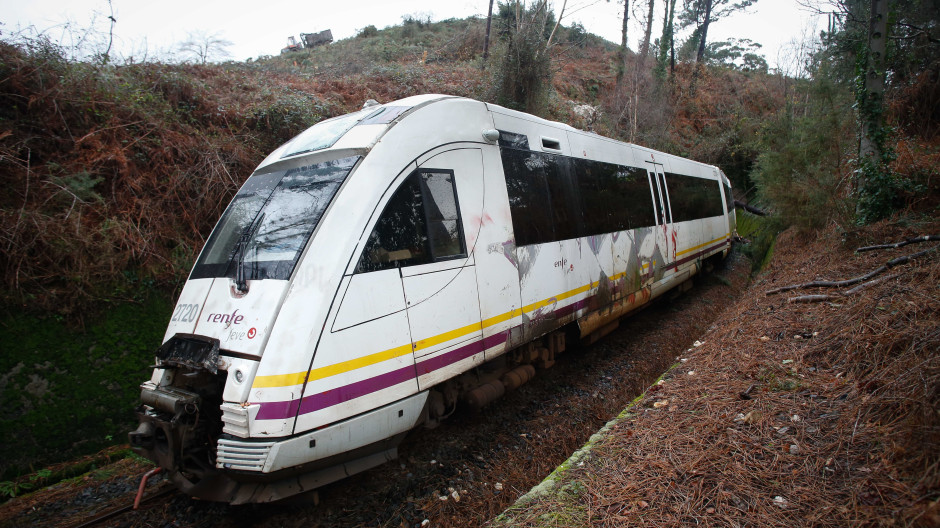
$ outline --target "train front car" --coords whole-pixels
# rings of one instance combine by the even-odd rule
[[[333,305],[340,303],[341,286],[348,287],[348,267],[366,224],[399,171],[414,169],[416,156],[443,140],[465,134],[466,127],[486,128],[486,112],[481,103],[438,96],[418,96],[321,122],[270,154],[242,186],[213,230],[182,291],[168,327],[151,380],[142,384],[139,428],[129,435],[133,449],[163,467],[182,491],[201,498],[235,503],[272,501],[323,485],[393,458],[397,440],[418,423],[428,395],[418,391],[411,354],[412,346],[404,312],[365,332],[340,332],[342,339],[332,339],[338,328],[321,333]],[[419,126],[400,126],[407,115],[441,100],[457,121],[438,125],[433,135]],[[382,295],[387,287],[377,282],[375,294],[358,301],[368,306],[346,309],[345,319],[365,322],[364,312],[397,311]],[[374,266],[409,257],[400,252],[377,259]],[[370,349],[386,356],[362,360]]]
[[[403,434],[422,423],[433,425],[450,415],[460,402],[480,408],[552,365],[568,339],[591,342],[615,328],[618,320],[665,292],[684,285],[704,264],[727,253],[734,222],[729,182],[718,168],[605,138],[519,112],[463,98],[431,95],[408,98],[319,123],[272,153],[252,174],[227,208],[198,259],[174,311],[151,380],[142,385],[139,429],[130,435],[135,450],[167,469],[178,488],[194,496],[233,503],[269,502],[315,488],[393,459]]]

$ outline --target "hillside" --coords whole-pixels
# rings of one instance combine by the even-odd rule
[[[54,44],[44,41],[0,45],[0,184],[11,190],[0,199],[6,250],[0,260],[6,286],[3,304],[70,315],[106,299],[126,297],[141,282],[173,287],[188,271],[209,230],[236,189],[268,151],[319,120],[358,109],[368,98],[384,102],[420,93],[441,93],[487,100],[492,66],[481,74],[482,21],[473,19],[428,23],[411,23],[317,48],[251,62],[216,65],[175,65],[148,63],[117,66],[68,62]],[[580,34],[575,42],[569,32],[562,36],[554,57],[556,94],[542,116],[724,167],[728,174],[743,181],[756,153],[746,143],[764,117],[781,105],[784,79],[761,74],[748,75],[728,70],[708,71],[694,96],[678,92],[674,102],[657,109],[657,124],[626,134],[617,116],[602,109],[589,123],[574,112],[576,104],[603,108],[619,97],[615,81],[615,48],[594,36]],[[679,68],[677,87],[687,82],[689,68]]]

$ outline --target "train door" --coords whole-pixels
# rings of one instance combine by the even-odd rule
[[[462,360],[482,360],[480,317],[473,255],[482,209],[482,157],[479,149],[453,149],[407,167],[390,190],[363,244],[363,250],[340,287],[341,297],[329,332],[322,333],[301,405],[296,430],[304,430],[321,423],[367,410],[428,388]],[[318,415],[321,405],[329,415]]]
[[[655,230],[656,249],[654,250],[653,263],[654,280],[658,281],[662,279],[664,273],[667,269],[667,265],[675,261],[676,246],[675,233],[671,212],[668,193],[665,182],[665,175],[663,165],[658,163],[647,162],[647,169],[652,180],[653,195],[655,203],[657,228]]]
[[[416,173],[421,187],[430,256],[426,263],[400,268],[419,386],[422,390],[450,377],[455,373],[484,360],[480,306],[476,276],[474,251],[481,227],[484,189],[482,151],[477,148],[459,148],[434,155],[419,163]]]

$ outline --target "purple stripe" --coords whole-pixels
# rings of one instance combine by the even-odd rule
[[[416,367],[418,376],[424,375],[470,357],[484,350],[484,341],[478,340],[435,357],[416,363]]]
[[[505,330],[484,338],[482,341],[478,341],[468,344],[436,357],[421,361],[416,364],[417,371],[419,376],[427,374],[458,362],[490,348],[504,343],[508,340],[509,330]]]
[[[508,339],[511,330],[506,330],[483,338],[483,346],[484,350],[505,343]]]
[[[727,244],[727,241],[723,241],[719,243],[705,249],[692,254],[681,259],[666,267],[676,267],[680,265],[684,264],[701,256],[711,251]]]
[[[305,414],[316,411],[385,389],[415,378],[414,366],[408,366],[331,390],[305,397],[301,401],[299,414]]]
[[[260,408],[255,419],[262,420],[284,419],[295,416],[299,407],[300,400],[268,402],[260,403]]]
[[[553,311],[553,315],[556,319],[570,314],[587,306],[591,300],[596,296],[594,295],[590,295],[583,299],[570,304]]]
[[[415,371],[413,366],[408,366],[334,389],[304,397],[299,400],[260,403],[260,408],[256,418],[266,420],[292,418],[298,414],[307,414],[391,387],[398,384],[415,378]]]

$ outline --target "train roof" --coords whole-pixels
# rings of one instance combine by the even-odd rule
[[[577,128],[561,122],[546,119],[530,114],[491,103],[482,102],[463,97],[441,94],[424,94],[404,98],[383,104],[373,104],[358,111],[321,121],[296,136],[270,154],[256,169],[256,173],[263,173],[288,167],[313,163],[329,158],[333,159],[339,156],[365,155],[392,126],[421,108],[446,100],[460,100],[481,104],[487,111],[569,133],[590,137],[595,140],[620,144],[661,159],[665,157],[678,159],[697,165],[721,170],[712,165],[680,157],[636,144],[621,141]]]

